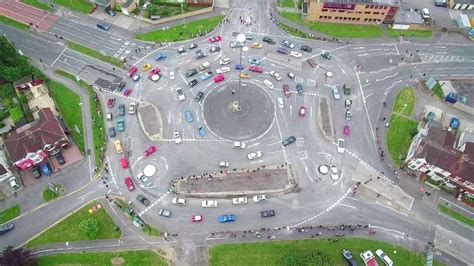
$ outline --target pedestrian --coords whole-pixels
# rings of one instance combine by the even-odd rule
[[[235,94],[235,90],[233,88],[231,93],[232,93],[233,96]]]

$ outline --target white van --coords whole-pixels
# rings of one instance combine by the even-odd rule
[[[210,64],[209,62],[206,62],[202,63],[199,67],[200,71],[203,71],[209,68],[210,68]]]
[[[380,249],[379,249],[375,251],[376,255],[383,261],[386,266],[392,266],[393,264],[393,262],[388,255],[387,255]]]

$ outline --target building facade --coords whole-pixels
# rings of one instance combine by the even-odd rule
[[[399,0],[305,0],[307,14],[306,15],[306,20],[312,21],[336,23],[357,24],[389,24],[393,23],[400,5]]]

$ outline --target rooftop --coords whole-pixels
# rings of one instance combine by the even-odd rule
[[[400,0],[313,0],[313,2],[333,3],[338,3],[357,4],[368,4],[387,5],[392,5],[396,6],[400,5]]]
[[[419,12],[407,10],[406,11],[402,10],[399,10],[397,13],[396,17],[395,15],[395,24],[424,24],[424,21]]]

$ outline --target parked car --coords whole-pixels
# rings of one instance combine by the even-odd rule
[[[3,235],[14,229],[14,224],[10,222],[11,223],[6,223],[2,225],[0,225],[0,235]]]
[[[41,168],[42,174],[43,174],[47,176],[51,175],[52,173],[52,169],[49,163],[50,162],[44,162],[44,163],[40,165],[40,170]]]
[[[204,202],[203,200],[201,205],[204,209],[205,208],[217,207],[218,204],[216,200],[205,200]]]
[[[206,135],[206,131],[202,126],[198,128],[199,135],[202,137],[205,137]]]
[[[338,174],[338,170],[336,166],[337,165],[330,165],[330,172],[331,178],[333,181],[337,181],[339,177]]]
[[[174,129],[173,132],[173,137],[176,144],[180,144],[182,141],[181,136],[180,138],[180,133],[178,129]]]
[[[194,79],[188,82],[188,86],[191,88],[197,85],[198,83],[197,79]]]
[[[459,128],[460,120],[456,117],[452,117],[450,121],[450,128],[454,129],[458,129]]]
[[[190,43],[189,49],[193,49],[198,47],[198,44],[192,43],[191,45]]]
[[[192,123],[193,121],[193,117],[191,112],[189,111],[185,111],[184,113],[185,117],[188,122],[188,123]]]
[[[142,67],[142,71],[147,71],[151,69],[152,67],[152,65],[150,64],[144,64]]]
[[[113,114],[109,112],[106,114],[106,120],[109,121],[113,120]]]
[[[266,211],[261,211],[260,213],[260,217],[263,218],[265,218],[274,217],[276,214],[274,210],[264,210]]]
[[[281,110],[282,108],[283,110],[284,106],[283,98],[279,97],[278,96],[277,101],[278,105]]]
[[[341,99],[341,96],[336,86],[335,85],[331,85],[331,93],[332,93],[335,100],[337,100]]]
[[[223,161],[219,162],[219,168],[228,168],[230,164],[228,164],[230,163],[226,161]]]
[[[203,216],[201,215],[192,215],[191,221],[194,222],[202,222],[203,220]]]
[[[60,152],[58,152],[55,156],[56,159],[59,164],[60,165],[64,165],[66,162],[62,153]]]
[[[377,249],[375,252],[376,255],[383,261],[386,266],[392,266],[394,264],[390,257],[384,253],[381,249]]]
[[[291,136],[287,138],[282,141],[283,146],[287,146],[295,142],[296,141],[296,137],[295,136]]]
[[[150,147],[144,151],[144,155],[145,157],[149,157],[151,155],[155,152],[156,152],[157,149],[155,145],[150,145],[152,146],[148,146]]]
[[[348,266],[357,266],[357,264],[354,257],[352,255],[349,250],[345,249],[343,251],[342,249],[342,254],[347,263]]]
[[[208,71],[206,72],[200,76],[200,79],[204,81],[205,80],[206,80],[210,78],[214,75],[212,71]]]
[[[205,94],[201,91],[199,91],[196,95],[194,99],[196,102],[200,102],[204,95]]]
[[[182,46],[178,48],[177,51],[179,54],[184,53],[186,51],[184,47]]]
[[[307,45],[302,45],[301,48],[301,50],[306,52],[311,53],[312,52],[312,48]]]
[[[160,52],[155,55],[155,59],[156,61],[160,61],[166,59],[167,57],[166,53]]]
[[[123,153],[123,146],[122,148],[121,141],[119,140],[115,140],[114,142],[114,146],[116,150],[117,153],[119,154]]]
[[[248,61],[249,64],[254,65],[258,65],[260,64],[260,60],[253,58],[249,58]]]
[[[241,72],[240,75],[241,78],[246,79],[251,79],[251,75],[249,73]]]
[[[172,199],[172,204],[177,205],[186,206],[187,204],[187,203],[186,199],[182,198],[181,198],[176,197]]]
[[[345,151],[345,140],[343,139],[338,139],[337,142],[337,152],[340,153],[344,153]]]
[[[126,84],[127,83],[123,81],[121,82],[116,86],[115,90],[120,91],[121,91],[125,88]]]
[[[302,105],[299,107],[299,111],[298,115],[301,117],[304,117],[306,113],[306,109],[304,105]]]
[[[264,46],[260,43],[258,42],[253,42],[251,45],[252,48],[254,48],[260,49]]]
[[[277,43],[272,39],[273,38],[268,37],[263,37],[263,42],[273,45]]]
[[[128,89],[124,90],[123,95],[125,96],[129,96],[131,94],[132,90],[132,88],[126,88]]]
[[[109,127],[108,129],[108,133],[110,138],[115,138],[116,136],[115,128],[113,127]]]
[[[291,51],[290,55],[296,58],[298,58],[302,57],[302,53],[295,51]]]
[[[150,205],[150,201],[144,196],[140,194],[138,194],[136,198],[139,202],[146,206],[149,206]]]
[[[170,71],[169,74],[169,78],[170,80],[174,80],[175,78],[175,72],[174,71]]]
[[[294,44],[287,40],[284,40],[281,44],[286,47],[292,49],[294,48]]]
[[[198,50],[197,52],[196,50],[195,59],[196,59],[198,60],[203,58],[207,56],[204,52],[201,51],[203,50]]]
[[[296,86],[297,94],[299,95],[303,95],[304,91],[303,86],[301,84],[297,84]]]
[[[248,201],[246,196],[242,197],[240,197],[234,198],[232,200],[232,204],[237,205],[239,205],[246,204]]]
[[[230,71],[230,68],[228,67],[222,67],[218,69],[215,71],[219,74],[226,73]]]
[[[135,190],[135,186],[134,185],[131,177],[129,176],[127,176],[124,180],[125,184],[127,187],[129,191],[131,191]]]
[[[263,156],[262,151],[257,151],[255,152],[250,153],[247,155],[248,159],[248,160],[252,160],[260,158]]]
[[[275,80],[280,81],[282,79],[281,75],[277,73],[278,72],[272,70],[272,71],[269,72],[270,76],[272,76]]]
[[[143,172],[140,172],[137,174],[137,178],[142,181],[145,185],[147,187],[151,186],[152,184],[152,182],[145,176]]]
[[[129,106],[128,111],[129,115],[134,115],[136,112],[136,103],[134,102],[130,103]]]
[[[229,42],[231,43],[229,44],[231,48],[239,48],[244,46],[243,43],[237,42],[235,41],[231,41],[233,42]]]
[[[217,52],[221,50],[221,48],[217,46],[213,46],[210,48],[210,52],[215,53],[213,52]]]
[[[171,216],[171,211],[170,211],[166,209],[159,209],[158,213],[159,215],[164,217],[166,218],[170,218]]]
[[[131,77],[132,77],[137,73],[138,69],[136,66],[131,66],[128,71],[128,76]]]
[[[236,64],[235,66],[235,70],[244,70],[244,68],[245,68],[243,64]]]
[[[196,69],[190,69],[185,72],[185,77],[188,78],[189,78],[197,74],[198,73]]]
[[[274,85],[269,80],[265,79],[264,81],[264,85],[270,89],[273,89],[274,87]]]
[[[225,57],[223,58],[219,61],[220,66],[221,65],[226,65],[230,63],[231,61],[229,58]]]
[[[107,107],[109,108],[113,108],[115,103],[115,98],[109,98],[107,102]]]
[[[217,218],[217,219],[219,223],[233,222],[237,219],[236,218],[234,214],[227,214],[225,215],[219,215]]]
[[[40,170],[38,166],[37,167],[36,165],[32,167],[32,173],[33,177],[37,179],[41,177],[42,175]]]
[[[295,74],[291,72],[288,72],[287,74],[288,78],[293,79],[295,78]]]
[[[117,119],[117,127],[119,132],[123,132],[125,129],[125,122],[123,117],[121,117]]]
[[[425,20],[429,20],[431,19],[430,12],[428,8],[423,8],[421,12],[422,18]]]
[[[210,43],[213,43],[222,41],[222,37],[219,35],[217,36],[210,37],[209,39],[208,39]]]
[[[225,78],[223,74],[220,74],[215,77],[214,78],[214,82],[217,83],[222,82]]]
[[[321,55],[322,57],[328,60],[332,59],[331,58],[331,56],[329,52],[323,51],[322,50]]]
[[[349,125],[345,125],[343,131],[343,135],[347,137],[348,136],[350,135],[350,127]]]
[[[120,160],[121,165],[123,169],[127,169],[128,167],[128,161],[126,157],[121,157]]]
[[[286,55],[288,54],[288,50],[284,48],[280,47],[278,48],[277,49],[277,53],[283,54]]]
[[[120,116],[124,116],[125,114],[125,104],[120,104],[118,107],[118,115]]]
[[[253,201],[256,203],[266,201],[267,199],[265,195],[257,195],[253,197]]]
[[[265,70],[261,67],[257,66],[251,66],[250,68],[249,66],[249,71],[255,72],[257,73],[261,73]]]
[[[290,97],[291,93],[290,88],[289,90],[289,85],[285,84],[284,83],[282,87],[283,89],[284,96],[289,97]]]
[[[347,109],[351,107],[352,105],[352,100],[345,100],[344,106],[346,107],[344,108],[348,108]]]

